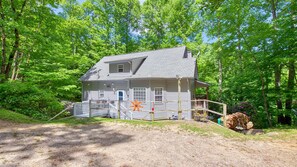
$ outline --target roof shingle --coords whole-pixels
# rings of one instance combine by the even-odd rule
[[[183,58],[187,51],[186,46],[180,47],[150,51],[118,55],[116,56],[107,56],[103,58],[97,63],[85,74],[81,78],[82,81],[110,80],[136,79],[139,78],[143,79],[148,78],[174,78],[178,75],[184,78],[196,78],[195,73],[196,59],[191,57]],[[126,74],[113,75],[109,75],[109,63],[122,61],[127,60],[131,61],[134,59],[145,59],[144,61],[134,75]]]

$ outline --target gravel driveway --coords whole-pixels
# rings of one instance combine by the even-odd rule
[[[177,127],[165,128],[158,128],[138,127],[121,123],[106,123],[77,126],[70,126],[50,124],[33,125],[27,124],[13,124],[0,121],[0,166],[72,166],[109,166],[124,167],[133,166],[137,167],[152,166],[183,166],[187,167],[196,166],[281,166],[283,167],[296,166],[297,150],[297,140],[289,143],[282,141],[242,141],[227,139],[218,135],[212,137],[202,136],[181,130]]]

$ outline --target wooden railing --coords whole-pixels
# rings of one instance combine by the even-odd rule
[[[143,103],[147,106],[146,109],[143,109],[139,112],[147,112],[150,116],[151,121],[152,120],[157,119],[159,118],[155,117],[155,112],[169,112],[181,114],[181,115],[186,112],[201,111],[203,111],[215,114],[219,116],[225,117],[227,113],[227,105],[223,103],[218,102],[205,99],[198,99],[194,100],[184,100],[180,101],[176,100],[167,100],[161,102],[163,103],[158,103],[158,105],[164,105],[164,109],[157,109],[153,107],[156,102],[154,101],[147,101]],[[118,115],[117,117],[121,119],[121,115],[124,115],[130,119],[133,119],[133,113],[134,113],[130,107],[131,101],[121,101],[121,103],[118,102],[120,101],[111,101],[107,100],[103,102],[98,100],[90,100],[89,103],[89,117],[95,116],[97,115],[93,115],[93,110],[111,110],[116,111]],[[209,104],[214,104],[218,105],[222,107],[222,111],[216,111],[209,108]],[[187,104],[183,106],[189,106],[183,108],[182,104],[186,104],[185,103]],[[171,104],[175,104],[168,107],[166,109],[166,106],[170,106],[170,103]],[[127,112],[129,112],[129,116],[128,117]],[[176,106],[176,108],[172,107],[172,106]],[[153,110],[152,108],[154,108],[154,112]],[[125,104],[126,106],[122,105]],[[181,119],[181,117],[178,118]],[[98,104],[96,105],[93,104]]]

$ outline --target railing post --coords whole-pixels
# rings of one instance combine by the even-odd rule
[[[227,105],[225,104],[223,104],[223,117],[224,121],[223,119],[224,125],[226,128],[226,121],[227,109]]]
[[[74,103],[73,111],[73,115],[76,116],[76,109],[77,111],[76,103]]]
[[[206,103],[204,99],[203,102],[203,109],[206,109]]]
[[[154,121],[154,112],[152,110],[150,113],[151,117],[151,121]]]
[[[154,102],[152,102],[152,106],[150,114],[151,114],[151,120],[154,121],[154,113],[155,107]]]
[[[122,119],[120,117],[121,114],[120,113],[120,100],[118,100],[118,119]]]
[[[91,110],[91,100],[89,100],[89,117],[93,116],[92,115]]]
[[[181,96],[180,98],[181,94],[180,96],[181,92],[181,78],[178,78],[178,120],[182,120],[182,115],[181,100]]]

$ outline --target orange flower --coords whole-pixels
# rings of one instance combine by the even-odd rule
[[[137,111],[135,110],[139,111],[141,110],[139,109],[144,107],[142,106],[141,105],[142,102],[137,101],[139,100],[135,100],[130,103],[133,104],[129,107],[133,108],[133,111]]]

